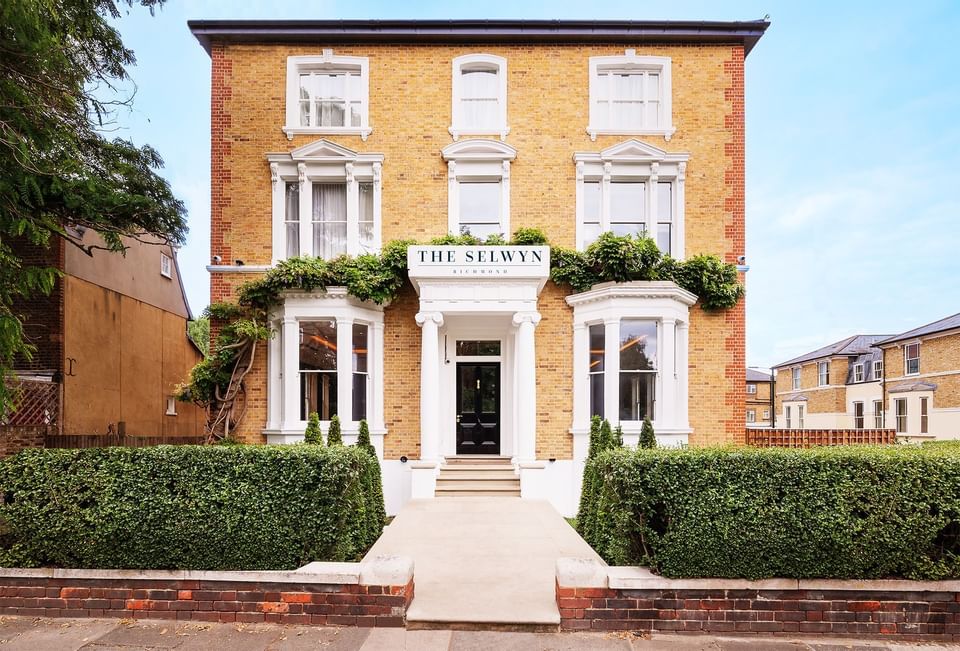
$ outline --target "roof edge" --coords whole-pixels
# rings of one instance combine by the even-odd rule
[[[188,27],[209,55],[213,41],[232,42],[397,42],[482,42],[540,41],[547,42],[603,42],[627,40],[649,42],[738,42],[744,46],[744,56],[748,55],[770,25],[767,19],[748,21],[669,21],[555,20],[504,20],[189,20]]]

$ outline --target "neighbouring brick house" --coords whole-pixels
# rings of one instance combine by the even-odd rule
[[[875,345],[879,348],[886,374],[883,384],[882,398],[886,407],[887,426],[895,428],[897,435],[911,440],[960,438],[960,312],[920,327],[877,341]]]
[[[777,427],[788,429],[835,430],[854,429],[883,429],[883,359],[879,350],[872,346],[889,335],[855,335],[774,366]]]
[[[752,368],[746,368],[746,420],[747,427],[771,427],[773,412],[773,373]]]
[[[94,249],[91,256],[55,237],[47,248],[19,241],[13,247],[27,265],[57,267],[62,273],[51,293],[16,302],[13,310],[23,317],[24,337],[37,349],[31,360],[17,359],[13,367],[21,390],[19,403],[2,432],[9,439],[14,426],[51,425],[57,435],[104,435],[125,432],[128,436],[165,437],[202,436],[205,418],[200,408],[173,400],[174,389],[203,356],[187,334],[187,323],[192,317],[183,289],[175,251],[171,246],[127,240],[126,255]],[[98,234],[90,231],[75,233],[83,245],[102,244]],[[42,445],[43,436],[37,436],[32,445]],[[42,394],[44,405],[35,404]],[[7,452],[16,451],[16,446],[8,446]]]
[[[675,258],[707,252],[735,264],[744,251],[744,59],[768,26],[766,22],[416,21],[191,21],[191,29],[212,61],[211,302],[231,300],[240,286],[288,256],[357,254],[396,239],[428,240],[448,233],[507,234],[522,226],[542,228],[553,245],[584,247],[602,231],[651,234]],[[549,248],[426,247],[410,250],[410,285],[387,307],[357,302],[338,288],[315,294],[289,293],[272,324],[278,334],[261,353],[248,380],[248,410],[237,436],[251,443],[301,441],[308,413],[341,417],[348,442],[365,417],[381,457],[389,512],[408,498],[433,495],[443,459],[476,451],[505,459],[519,476],[523,495],[549,498],[563,514],[575,511],[591,413],[623,425],[627,441],[635,441],[644,417],[651,416],[662,444],[707,444],[744,439],[744,301],[729,311],[703,312],[692,295],[669,282],[610,283],[577,295],[548,281]]]

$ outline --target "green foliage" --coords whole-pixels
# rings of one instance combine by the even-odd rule
[[[712,577],[757,579],[766,577],[960,579],[960,454],[951,446],[851,446],[804,449],[701,448],[603,452],[587,463],[587,472],[598,477],[603,486],[593,492],[588,509],[608,511],[607,525],[581,530],[587,540],[610,564],[644,564],[669,577]]]
[[[672,280],[681,287],[697,295],[704,309],[727,309],[733,307],[744,294],[744,287],[738,282],[736,266],[724,263],[717,256],[699,255],[683,262],[661,254],[655,242],[648,237],[620,236],[608,232],[603,234],[583,252],[557,247],[553,248],[551,254],[551,279],[558,284],[567,284],[577,292],[587,291],[597,283],[613,281],[617,282],[663,280]]]
[[[317,445],[323,445],[323,439],[320,424],[319,416],[317,412],[311,412],[308,418],[308,422],[304,436],[304,442],[308,444]]]
[[[514,233],[512,238],[509,244],[516,245],[532,246],[541,245],[548,245],[548,239],[544,232],[538,228],[518,228]]]
[[[343,444],[341,428],[341,422],[338,415],[331,416],[331,418],[327,436],[327,445],[331,447],[336,446],[342,446]]]
[[[358,561],[380,534],[356,516],[359,509],[374,511],[384,502],[382,492],[367,480],[380,472],[378,463],[365,452],[351,447],[217,445],[69,450],[32,449],[0,462],[0,490],[5,497],[0,507],[0,565],[34,567],[243,570],[292,569],[316,560]]]
[[[201,351],[205,358],[209,355],[210,347],[210,337],[209,316],[201,316],[203,317],[188,322],[187,327],[188,335]]]
[[[48,0],[44,2],[15,0],[0,3],[0,182],[0,418],[13,406],[6,380],[17,359],[29,359],[35,349],[24,338],[20,305],[38,295],[50,293],[60,272],[53,268],[25,264],[25,250],[50,248],[63,239],[90,254],[96,249],[123,252],[125,235],[151,241],[183,242],[186,232],[185,206],[174,196],[167,181],[156,172],[164,164],[156,151],[149,146],[139,147],[126,140],[104,138],[104,132],[115,129],[114,110],[131,102],[110,92],[129,79],[125,69],[134,63],[134,54],[123,46],[118,30],[111,24],[134,0]],[[152,11],[163,0],[137,0]],[[99,238],[81,236],[84,228],[98,232]]]
[[[624,445],[623,433],[622,426],[618,424],[613,433],[612,444],[612,448],[622,448]]]
[[[368,422],[361,419],[359,426],[358,439],[356,445],[358,449],[362,450],[372,459],[376,462],[376,466],[371,465],[369,471],[365,474],[363,479],[368,495],[375,496],[368,500],[366,512],[366,528],[368,537],[375,540],[381,534],[386,522],[385,505],[382,498],[377,500],[376,495],[382,496],[382,479],[376,449],[371,443]]]
[[[591,419],[587,464],[584,471],[579,509],[576,520],[576,529],[586,540],[594,540],[604,537],[608,524],[608,514],[602,494],[604,488],[602,478],[598,476],[590,461],[608,450],[622,447],[622,430],[618,425],[615,436],[608,421],[595,415]]]
[[[657,447],[657,444],[654,429],[650,420],[649,417],[645,417],[643,423],[639,437],[638,443],[638,447],[642,449],[652,449]]]

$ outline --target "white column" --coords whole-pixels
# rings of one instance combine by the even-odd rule
[[[679,321],[677,325],[677,365],[678,405],[678,427],[689,429],[689,424],[688,370],[689,328],[688,322]]]
[[[299,190],[299,215],[300,255],[314,255],[313,246],[312,199],[312,182],[308,179],[306,171],[306,165],[301,162],[298,166]]]
[[[439,340],[438,331],[443,322],[443,315],[439,312],[419,312],[415,318],[422,331],[421,356],[420,414],[421,422],[421,461],[437,461],[440,455],[439,444],[439,408],[440,374]]]
[[[283,406],[281,426],[282,430],[300,429],[300,389],[299,366],[299,348],[300,340],[299,325],[296,319],[289,317],[285,317],[282,322],[282,384]]]
[[[603,171],[601,185],[601,233],[610,230],[610,214],[611,194],[610,190],[612,171],[612,163],[606,162],[603,166]]]
[[[678,165],[678,171],[674,201],[675,201],[673,214],[674,218],[672,230],[673,237],[672,248],[672,257],[679,260],[685,260],[685,186],[686,162],[680,162]]]
[[[381,207],[382,199],[382,164],[376,161],[373,165],[373,211],[374,229],[373,240],[376,251],[380,251],[382,247],[382,211]]]
[[[459,190],[456,173],[456,169],[457,165],[455,161],[448,161],[448,231],[450,234],[459,235]]]
[[[284,240],[285,234],[285,201],[286,183],[279,177],[279,163],[270,163],[272,190],[272,218],[271,222],[272,260],[273,264],[285,258],[285,244]],[[233,262],[228,260],[228,264]]]
[[[645,227],[647,236],[653,238],[656,242],[657,232],[657,224],[658,218],[657,211],[658,207],[657,200],[658,178],[659,163],[653,162],[651,165],[651,173],[646,182],[646,198],[644,210],[645,216]]]
[[[378,432],[384,430],[384,327],[382,322],[375,322],[370,325],[369,339],[368,368],[369,374],[372,379],[370,383],[370,394],[368,398],[368,416],[371,429]]]
[[[575,188],[576,242],[576,247],[579,251],[585,248],[584,243],[583,204],[583,193],[584,189],[583,185],[584,169],[584,162],[579,160],[576,164],[576,170],[575,175],[576,181]]]
[[[510,161],[502,161],[501,174],[501,229],[505,238],[509,239],[511,235],[510,224]]]
[[[346,182],[347,222],[347,253],[351,255],[357,255],[359,252],[359,188],[354,176],[353,163],[345,163]]]
[[[604,320],[605,336],[604,377],[604,415],[614,428],[619,424],[619,401],[620,323],[618,318]]]
[[[283,353],[282,344],[281,322],[270,322],[272,334],[268,346],[267,366],[268,380],[268,421],[265,429],[276,430],[281,426],[283,397],[282,376],[282,357]]]
[[[352,375],[353,371],[352,358],[352,319],[348,317],[336,317],[337,365],[338,388],[337,393],[337,412],[342,424],[347,425],[353,421],[352,412]]]
[[[660,362],[661,366],[659,370],[661,394],[655,411],[656,425],[661,427],[676,428],[679,420],[677,406],[677,386],[676,343],[675,332],[676,322],[672,319],[664,319],[661,323],[660,352]]]
[[[541,318],[539,312],[516,312],[513,317],[513,322],[518,328],[517,334],[516,385],[516,409],[518,416],[518,449],[516,455],[520,462],[531,462],[536,460],[536,435],[537,423],[536,378],[535,329]]]
[[[583,430],[589,428],[589,395],[588,384],[589,362],[589,330],[587,325],[583,323],[575,323],[573,329],[573,378],[572,429],[577,430]]]

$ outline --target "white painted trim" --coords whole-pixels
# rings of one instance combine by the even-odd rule
[[[588,66],[589,82],[589,123],[586,129],[592,140],[596,140],[598,135],[650,135],[661,136],[668,142],[676,130],[672,120],[672,62],[669,57],[655,56],[637,56],[634,49],[627,49],[624,55],[590,57]],[[633,127],[622,125],[614,127],[608,124],[601,116],[597,105],[599,89],[599,72],[605,69],[658,72],[660,81],[659,96],[660,107],[658,124]]]
[[[507,123],[507,60],[502,57],[490,54],[478,54],[461,55],[452,60],[452,123],[448,130],[455,141],[466,135],[498,135],[502,141],[511,131]],[[462,70],[464,66],[479,65],[485,64],[497,68],[498,86],[498,123],[483,128],[469,127],[463,124],[461,105],[462,85]]]
[[[365,57],[345,56],[334,56],[332,49],[324,49],[322,55],[294,56],[287,57],[286,100],[286,117],[285,126],[281,129],[291,141],[294,135],[313,134],[344,135],[360,135],[364,142],[372,131],[369,122],[369,59]],[[361,123],[359,127],[352,126],[326,127],[300,125],[299,104],[299,76],[303,71],[322,70],[326,71],[349,70],[359,72],[360,108]],[[346,119],[349,119],[350,111],[349,101],[353,99],[348,97]]]
[[[460,203],[460,182],[470,182],[487,181],[499,182],[501,191],[500,232],[506,237],[510,237],[510,162],[516,158],[517,150],[505,143],[488,139],[471,139],[455,142],[445,147],[441,152],[443,158],[448,164],[448,232],[455,235],[460,235],[459,211]]]
[[[669,153],[650,144],[634,139],[628,139],[598,152],[575,152],[573,158],[576,168],[576,179],[575,204],[577,248],[582,251],[586,246],[584,216],[584,182],[600,182],[601,201],[600,232],[610,231],[611,210],[610,205],[611,184],[616,181],[645,182],[645,226],[648,236],[655,239],[658,220],[656,195],[659,182],[670,182],[673,189],[672,200],[671,256],[679,260],[685,259],[685,181],[689,153]]]
[[[268,271],[273,268],[272,265],[206,265],[206,271],[213,273],[231,274],[234,273],[262,273]]]

